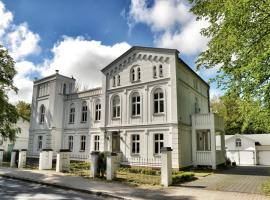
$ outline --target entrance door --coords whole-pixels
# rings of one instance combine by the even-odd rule
[[[112,132],[112,152],[116,152],[116,153],[120,152],[120,133],[118,132]]]

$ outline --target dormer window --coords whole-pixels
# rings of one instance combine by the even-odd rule
[[[239,138],[238,137],[235,141],[235,146],[237,147],[241,147],[242,145],[241,139]]]
[[[159,77],[163,77],[163,66],[161,64],[159,67]]]
[[[155,65],[153,68],[153,78],[156,78],[157,76],[157,70]]]

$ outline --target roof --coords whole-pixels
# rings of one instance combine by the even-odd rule
[[[44,77],[40,79],[34,81],[34,84],[36,84],[45,80],[52,79],[52,78],[56,78],[56,76],[63,77],[61,78],[73,79],[75,82],[76,79],[72,77],[73,78],[65,76],[58,73],[56,73],[51,75],[50,76]]]
[[[268,133],[264,134],[242,134],[239,136],[243,136],[250,139],[260,143],[260,145],[270,145],[270,134],[266,134]],[[220,136],[216,136],[216,145],[219,146],[220,146]],[[235,136],[237,135],[225,135],[225,141]]]
[[[120,56],[114,60],[104,68],[101,70],[102,72],[106,71],[109,67],[121,60],[122,58],[126,56],[131,52],[135,50],[149,51],[170,53],[174,54],[178,53],[177,54],[180,52],[176,49],[161,48],[151,47],[135,46],[132,47]]]

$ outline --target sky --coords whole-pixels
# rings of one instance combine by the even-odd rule
[[[56,68],[62,75],[73,76],[78,80],[80,86],[89,88],[101,85],[101,74],[100,70],[134,45],[143,46],[173,48],[180,50],[180,56],[191,68],[196,69],[195,61],[199,54],[206,49],[209,39],[200,35],[200,29],[209,26],[207,21],[196,21],[196,16],[189,12],[190,6],[187,0],[101,0],[97,1],[93,0],[0,0],[0,43],[8,49],[10,54],[16,62],[15,66],[17,73],[14,79],[14,84],[19,90],[18,94],[9,91],[9,101],[15,103],[20,100],[31,102],[33,85],[33,80],[55,73]],[[206,81],[216,75],[217,69],[202,69],[196,72]],[[210,92],[211,96],[223,94],[212,82]]]

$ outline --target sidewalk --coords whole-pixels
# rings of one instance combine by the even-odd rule
[[[148,189],[133,187],[124,184],[112,182],[90,180],[85,178],[75,176],[71,176],[66,174],[61,173],[57,173],[52,171],[26,170],[21,170],[13,168],[8,168],[0,167],[0,176],[2,176],[19,179],[60,187],[66,189],[70,189],[77,190],[83,192],[94,193],[103,195],[105,197],[117,197],[121,199],[147,199],[152,200],[156,199],[160,200],[164,199],[181,200],[228,200],[226,199],[235,200],[269,200],[270,198],[265,196],[254,194],[227,192],[216,191],[206,190],[191,188],[182,187],[156,188],[148,188]]]

